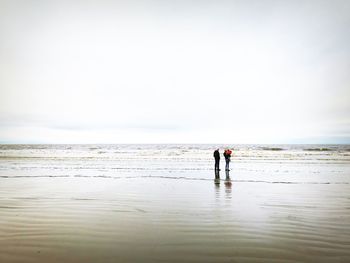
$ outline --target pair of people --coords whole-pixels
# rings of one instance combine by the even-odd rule
[[[220,156],[219,149],[216,149],[213,155],[215,160],[215,164],[214,169],[218,171],[220,171]],[[229,165],[232,152],[230,149],[226,149],[223,154],[223,155],[225,159],[226,164],[225,169],[227,171],[229,171]]]

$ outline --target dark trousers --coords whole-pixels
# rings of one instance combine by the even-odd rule
[[[215,164],[214,168],[215,170],[219,170],[219,167],[220,159],[215,159]]]
[[[229,158],[225,158],[226,165],[225,168],[227,170],[229,170],[229,165],[230,159]]]

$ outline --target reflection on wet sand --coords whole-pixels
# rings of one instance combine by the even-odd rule
[[[220,195],[220,174],[219,170],[216,170],[215,168],[215,177],[214,182],[215,188],[216,192],[215,190],[216,199],[219,200],[220,198],[219,199]]]
[[[215,176],[214,183],[217,185],[221,184],[220,183],[220,174],[219,170],[216,170],[215,168]]]
[[[230,173],[229,170],[226,170],[225,173],[226,177],[224,183],[225,187],[226,199],[231,199],[232,186],[232,182],[230,177]],[[215,177],[214,182],[216,190],[216,196],[219,197],[220,195],[220,181],[221,183],[220,176],[220,172],[217,170],[215,170]]]
[[[232,184],[232,183],[229,172],[230,171],[226,170],[226,174],[225,183],[224,182],[225,186],[225,191],[227,195],[226,194],[226,198],[231,198]]]

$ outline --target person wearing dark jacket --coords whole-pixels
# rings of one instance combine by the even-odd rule
[[[220,156],[219,149],[216,149],[214,152],[213,157],[214,155],[215,160],[215,164],[214,169],[218,171],[220,171],[219,165],[220,161]]]

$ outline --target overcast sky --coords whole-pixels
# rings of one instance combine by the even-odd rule
[[[126,1],[61,1],[0,0],[0,143],[233,143],[350,143],[350,1],[294,1],[196,1],[192,0]]]

